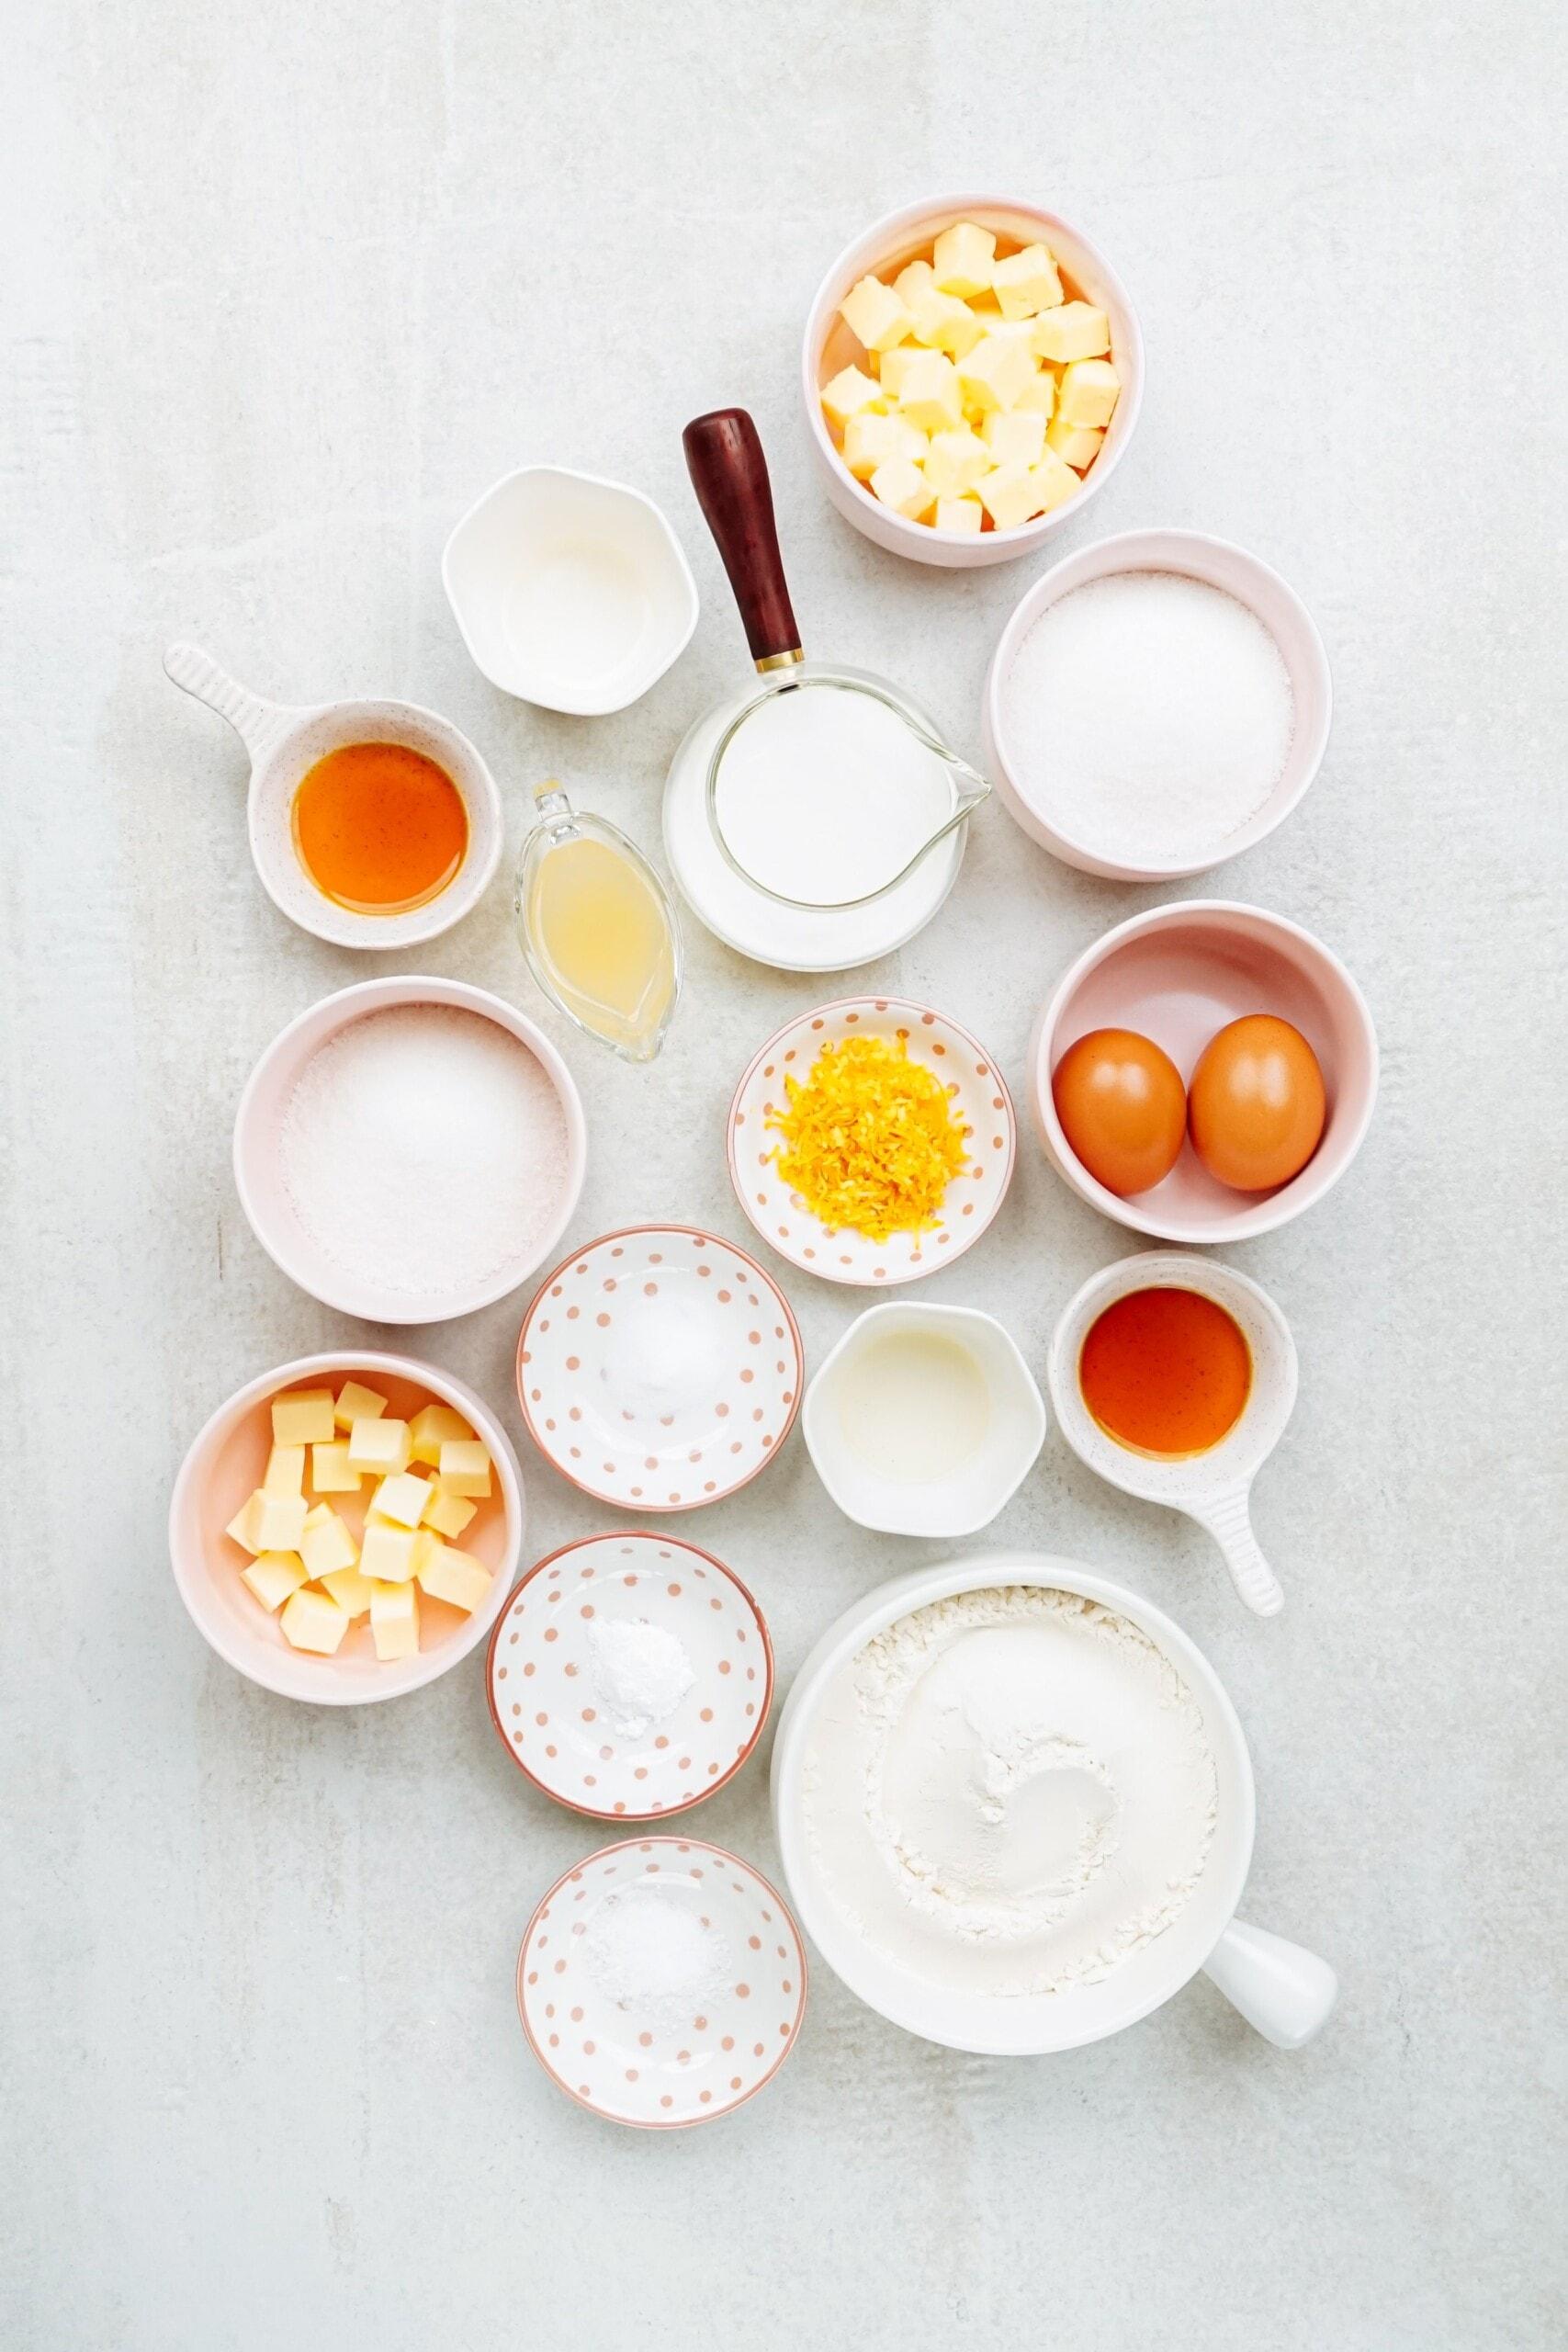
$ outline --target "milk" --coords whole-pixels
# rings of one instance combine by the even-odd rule
[[[505,610],[508,633],[536,672],[564,691],[583,695],[600,688],[637,660],[641,642],[654,615],[647,575],[633,557],[607,539],[575,534],[544,545],[516,572]]]
[[[985,1372],[976,1356],[959,1341],[939,1331],[908,1329],[894,1331],[852,1351],[840,1369],[835,1386],[835,1405],[845,1442],[868,1470],[894,1484],[924,1485],[945,1479],[963,1468],[981,1448],[991,1420],[990,1396]]]
[[[867,693],[821,684],[805,684],[765,699],[742,721],[721,760],[714,801],[718,830],[735,861],[755,882],[784,898],[821,906],[843,905],[879,890],[895,878],[953,814],[955,804],[951,772],[896,709]]]

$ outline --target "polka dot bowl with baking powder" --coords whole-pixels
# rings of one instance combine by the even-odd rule
[[[1005,1197],[1016,1160],[1017,1124],[1010,1093],[995,1062],[973,1036],[950,1018],[911,1001],[891,997],[861,997],[818,1007],[782,1028],[759,1050],[739,1081],[730,1107],[727,1133],[729,1170],[739,1202],[759,1234],[788,1261],[827,1281],[877,1288],[918,1280],[960,1257],[986,1231]],[[876,1241],[850,1228],[829,1229],[781,1177],[774,1156],[780,1138],[767,1123],[787,1108],[786,1075],[804,1081],[823,1046],[860,1034],[905,1040],[908,1055],[940,1076],[966,1133],[967,1161],[949,1183],[936,1227]]]
[[[568,1871],[545,1895],[524,1934],[515,1978],[519,2013],[529,2045],[547,2075],[577,2103],[606,2120],[650,2130],[673,2130],[716,2120],[748,2101],[776,2075],[798,2036],[807,1997],[807,1962],[800,1935],[781,1896],[752,1866],[726,1850],[694,1840],[663,1838],[626,1842],[598,1851]],[[682,2001],[679,1987],[667,1984],[640,2000],[617,1992],[597,1959],[611,1906],[649,1902],[679,1908],[689,1938],[712,1959],[699,1996]]]
[[[804,1353],[795,1315],[776,1284],[746,1251],[698,1228],[659,1224],[608,1233],[562,1262],[543,1284],[525,1317],[517,1354],[517,1387],[524,1420],[537,1448],[565,1477],[594,1498],[642,1514],[695,1509],[734,1492],[768,1466],[794,1424],[804,1384]]]
[[[739,1770],[760,1740],[772,1703],[774,1663],[766,1623],[750,1593],[720,1560],[691,1544],[648,1532],[584,1538],[546,1556],[520,1581],[494,1628],[488,1653],[487,1682],[492,1721],[513,1760],[547,1795],[586,1815],[631,1822],[670,1815],[716,1792]],[[666,1679],[662,1690],[629,1692],[605,1631],[626,1623],[658,1629]]]

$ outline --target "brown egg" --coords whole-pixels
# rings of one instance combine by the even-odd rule
[[[1164,1051],[1145,1036],[1126,1029],[1104,1028],[1089,1033],[1067,1048],[1053,1076],[1053,1097],[1057,1115],[1072,1150],[1091,1176],[1119,1197],[1138,1193],[1161,1182],[1174,1164],[1181,1148],[1186,1125],[1186,1095],[1179,1071]]]
[[[1318,1059],[1301,1033],[1282,1019],[1258,1013],[1235,1020],[1215,1035],[1199,1060],[1189,1089],[1189,1128],[1199,1159],[1218,1182],[1241,1192],[1261,1192],[1286,1183],[1304,1167],[1317,1148],[1325,1122],[1325,1092]]]

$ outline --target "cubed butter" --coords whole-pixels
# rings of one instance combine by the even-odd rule
[[[995,262],[996,234],[971,222],[960,222],[948,227],[935,241],[933,252],[933,273],[935,285],[941,291],[966,299],[990,292]]]
[[[1104,440],[1103,431],[1070,424],[1058,418],[1052,421],[1046,434],[1047,445],[1068,465],[1081,473],[1092,464]]]
[[[332,1440],[335,1432],[333,1397],[329,1387],[282,1393],[272,1400],[271,1414],[274,1446],[292,1448]]]
[[[411,1580],[393,1584],[378,1584],[373,1589],[370,1606],[371,1631],[377,1657],[384,1661],[399,1659],[416,1654],[419,1647],[419,1607],[417,1588]]]
[[[307,1504],[302,1495],[269,1495],[265,1489],[260,1491],[253,1524],[258,1552],[299,1551],[307,1516]]]
[[[863,373],[857,366],[850,365],[841,369],[821,390],[822,406],[831,420],[841,426],[855,413],[882,404],[884,393],[878,381]]]
[[[1016,527],[1041,512],[1043,502],[1033,479],[1034,469],[1019,459],[996,467],[977,486],[978,494],[998,530]]]
[[[1042,359],[1056,365],[1109,353],[1111,345],[1107,313],[1083,301],[1072,300],[1043,311],[1035,319],[1032,334],[1033,349]]]
[[[1070,362],[1062,373],[1056,413],[1064,424],[1094,428],[1108,425],[1115,407],[1120,389],[1118,374],[1110,361],[1097,356]]]
[[[923,466],[926,481],[939,500],[957,496],[972,489],[997,460],[985,441],[965,424],[954,429],[933,435]]]
[[[264,1498],[264,1490],[258,1489],[252,1494],[229,1523],[225,1532],[243,1549],[254,1555],[264,1549],[257,1533],[256,1523],[260,1505]]]
[[[389,1399],[363,1384],[351,1379],[344,1383],[334,1403],[334,1419],[337,1430],[344,1432],[350,1431],[355,1420],[377,1419],[385,1414]]]
[[[909,304],[916,344],[943,350],[953,356],[969,351],[985,330],[966,303],[959,298],[941,292],[932,286],[919,291]]]
[[[379,1582],[405,1583],[413,1575],[414,1532],[382,1521],[367,1520],[362,1534],[358,1563],[362,1574]]]
[[[242,1572],[242,1578],[266,1610],[275,1611],[307,1581],[306,1572],[298,1555],[291,1552],[267,1552],[258,1555]]]
[[[275,1445],[270,1451],[263,1485],[264,1492],[277,1495],[299,1495],[304,1489],[305,1447]]]
[[[892,288],[873,275],[866,275],[851,290],[840,306],[840,314],[861,343],[870,351],[884,352],[905,341],[913,324],[906,306]]]
[[[965,535],[979,535],[983,526],[983,510],[978,499],[968,494],[939,498],[935,513],[936,529]]]
[[[903,458],[893,458],[877,467],[870,478],[870,488],[879,502],[911,520],[918,520],[929,511],[935,498],[919,466]]]
[[[479,1605],[491,1584],[491,1572],[477,1558],[453,1546],[444,1545],[420,1567],[418,1582],[426,1594],[469,1613]]]
[[[348,1465],[359,1474],[388,1476],[407,1469],[411,1456],[411,1425],[400,1419],[386,1418],[363,1418],[353,1422],[348,1440]]]
[[[845,428],[842,453],[847,469],[858,480],[868,481],[878,466],[898,457],[916,463],[925,454],[926,436],[902,416],[864,412],[851,418]]]
[[[320,1580],[351,1619],[366,1615],[369,1611],[375,1587],[357,1567],[344,1567],[329,1574]]]
[[[422,1577],[425,1566],[446,1548],[443,1539],[429,1526],[422,1526],[414,1532],[414,1539],[411,1557],[411,1572],[416,1579]]]
[[[1018,411],[1041,413],[1047,421],[1051,418],[1055,403],[1056,379],[1049,368],[1038,367],[1014,405]]]
[[[965,407],[972,405],[982,413],[1012,408],[1035,374],[1032,355],[1023,340],[993,328],[956,366]]]
[[[381,1481],[375,1492],[370,1508],[379,1517],[410,1528],[417,1527],[423,1518],[429,1497],[430,1482],[411,1470],[396,1474]]]
[[[491,1493],[491,1458],[485,1447],[476,1440],[445,1442],[441,1447],[438,1469],[443,1488],[449,1493],[470,1498],[487,1498]]]
[[[916,345],[907,345],[883,355],[878,364],[879,389],[888,401],[896,402],[899,399],[908,371],[923,354],[923,347]]]
[[[461,1497],[448,1493],[437,1480],[427,1483],[427,1495],[423,1523],[443,1537],[453,1539],[463,1532],[477,1512],[477,1504]]]
[[[349,1464],[349,1448],[346,1441],[339,1441],[329,1444],[314,1444],[310,1450],[310,1476],[313,1488],[318,1495],[333,1493],[358,1493],[361,1484],[361,1476]]]
[[[472,1428],[453,1408],[440,1404],[431,1404],[422,1408],[409,1424],[411,1458],[434,1467],[438,1462],[441,1443],[449,1440],[470,1440],[475,1435]]]
[[[1063,302],[1063,289],[1052,254],[1043,243],[1033,243],[993,264],[992,285],[1005,319],[1024,320]]]
[[[1017,459],[1030,466],[1037,462],[1045,445],[1046,420],[1037,410],[993,411],[987,418],[982,429],[993,466]]]
[[[331,1594],[306,1588],[295,1591],[284,1604],[280,1622],[285,1636],[294,1647],[330,1656],[337,1651],[351,1622],[348,1614]]]
[[[1066,464],[1056,451],[1047,446],[1039,462],[1032,469],[1031,477],[1040,496],[1040,512],[1052,511],[1075,496],[1082,486],[1079,476]]]
[[[310,1577],[316,1580],[356,1564],[358,1554],[353,1535],[340,1516],[327,1503],[318,1503],[307,1516],[298,1547]]]
[[[910,262],[892,280],[894,290],[912,314],[918,298],[935,290],[935,273],[931,263],[922,258]]]
[[[963,421],[963,409],[957,372],[953,361],[938,350],[921,350],[904,375],[898,399],[900,414],[928,435],[957,427]]]

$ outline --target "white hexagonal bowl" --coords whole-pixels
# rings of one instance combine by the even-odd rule
[[[977,1309],[899,1300],[869,1308],[852,1325],[810,1383],[803,1412],[803,1436],[828,1494],[847,1517],[875,1532],[947,1540],[976,1534],[992,1522],[1019,1487],[1040,1453],[1048,1422],[1040,1392],[1017,1345],[1000,1323]],[[960,1344],[978,1361],[985,1376],[990,1404],[987,1433],[973,1454],[947,1477],[911,1483],[882,1474],[852,1449],[835,1405],[846,1370],[857,1353],[900,1329],[940,1333]]]

